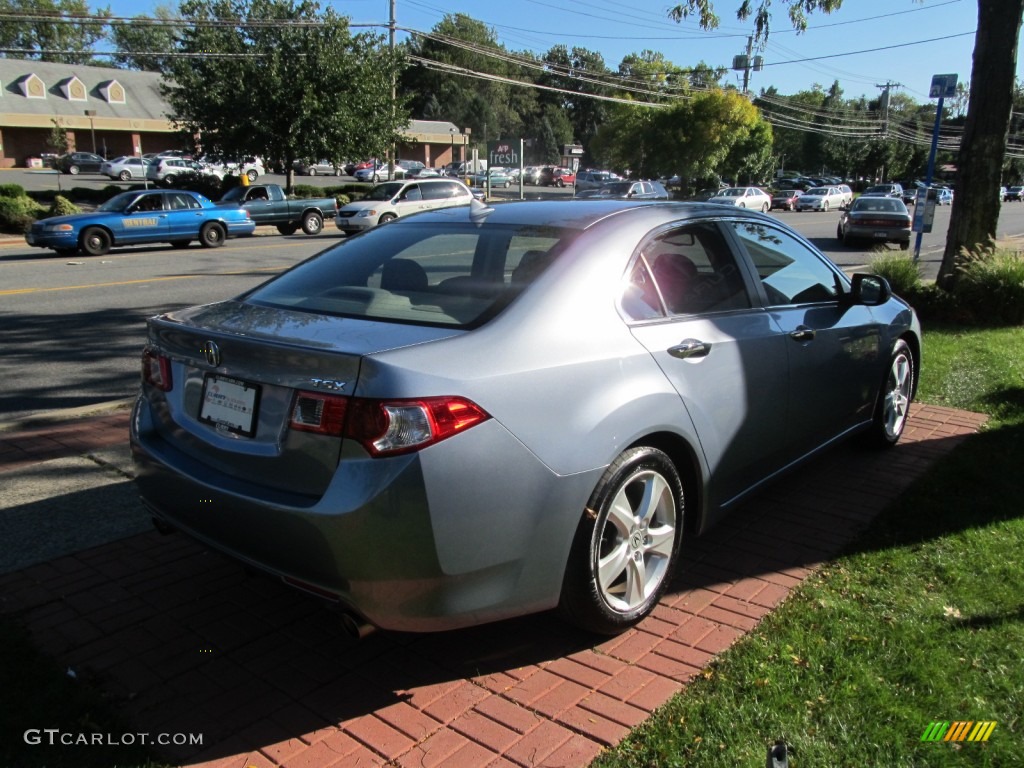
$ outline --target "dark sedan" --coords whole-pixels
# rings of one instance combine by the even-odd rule
[[[802,191],[798,189],[784,189],[773,192],[771,198],[771,209],[774,210],[778,209],[782,210],[791,211],[795,211],[798,198],[802,195]]]
[[[86,152],[71,152],[58,157],[55,162],[55,168],[63,173],[74,175],[81,173],[100,173],[103,165],[106,161],[103,157],[97,154]]]
[[[904,251],[909,248],[912,218],[906,206],[900,199],[881,196],[877,197],[863,196],[856,200],[848,210],[844,211],[837,226],[837,238],[845,244],[857,240],[868,240],[880,243],[897,242]]]

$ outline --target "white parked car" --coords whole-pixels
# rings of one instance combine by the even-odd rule
[[[805,191],[796,201],[796,211],[828,211],[832,209],[842,209],[846,204],[845,194],[837,187],[831,186],[829,187],[813,187]]]
[[[340,208],[335,219],[336,227],[349,235],[358,233],[407,215],[424,211],[470,204],[473,197],[471,190],[462,182],[451,178],[440,177],[419,179],[387,181],[374,187],[366,197],[349,203]]]
[[[771,197],[764,191],[756,187],[730,187],[721,190],[713,197],[707,201],[712,203],[729,205],[767,212],[771,206]]]

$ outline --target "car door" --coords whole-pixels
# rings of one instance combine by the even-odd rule
[[[177,240],[194,239],[198,236],[200,227],[204,219],[202,207],[194,197],[184,192],[178,191],[171,191],[164,194],[167,207],[168,240]]]
[[[793,459],[836,438],[870,418],[880,382],[881,327],[869,307],[850,304],[844,299],[849,283],[839,270],[802,239],[769,223],[736,221],[729,225],[755,269],[768,316],[786,341],[789,374],[787,430]]]
[[[714,479],[709,509],[726,505],[779,467],[786,444],[786,413],[789,401],[788,340],[764,310],[756,308],[751,298],[756,289],[748,271],[743,269],[718,224],[710,221],[681,224],[659,232],[643,245],[632,267],[622,306],[631,321],[632,334],[648,350],[678,394],[697,431],[704,456]]]
[[[125,243],[161,242],[168,240],[168,216],[164,206],[164,192],[148,192],[141,195],[126,209],[119,222],[121,232],[116,240]]]

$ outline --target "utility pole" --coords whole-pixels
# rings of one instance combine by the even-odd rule
[[[396,4],[397,0],[390,0],[389,27],[389,45],[393,57],[395,49],[396,23]],[[392,66],[391,83],[391,100],[392,118],[395,114],[397,97],[397,91],[396,74]],[[394,144],[392,146],[388,178],[392,180],[395,176],[395,171],[397,148]]]
[[[751,71],[761,71],[763,68],[763,56],[753,56],[753,36],[748,36],[747,44],[745,54],[734,56],[732,69],[738,71],[743,70],[743,93],[747,94],[749,86],[750,76]]]
[[[883,114],[882,134],[883,138],[888,136],[888,121],[890,101],[890,89],[896,87],[903,87],[902,84],[888,81],[884,84],[875,84],[876,88],[882,89],[882,94],[880,100],[880,110]]]

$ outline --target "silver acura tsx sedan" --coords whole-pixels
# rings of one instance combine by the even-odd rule
[[[653,610],[676,569],[682,536],[703,531],[762,483],[843,437],[860,432],[883,447],[900,439],[917,382],[921,350],[919,320],[879,276],[847,276],[793,230],[762,214],[712,204],[594,200],[470,205],[419,214],[347,239],[238,298],[153,317],[142,359],[143,388],[132,415],[131,438],[142,498],[160,527],[175,528],[285,581],[335,600],[360,625],[411,631],[445,630],[553,608],[586,630],[610,634],[629,628]]]

